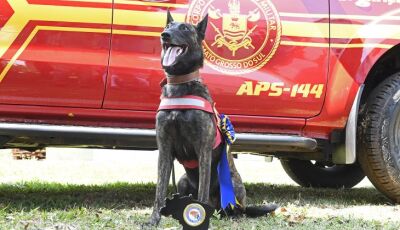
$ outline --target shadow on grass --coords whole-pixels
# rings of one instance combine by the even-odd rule
[[[151,206],[154,198],[155,188],[155,184],[141,184],[117,183],[102,185],[73,185],[53,183],[31,182],[24,182],[13,184],[0,184],[0,209],[7,212],[22,211],[20,210],[28,211],[33,209],[50,210],[74,208],[78,207],[116,209],[129,209],[134,207],[141,208]],[[388,201],[377,191],[373,188],[341,189],[340,190],[303,188],[295,186],[281,185],[257,184],[247,184],[246,186],[249,200],[248,203],[257,204],[264,201],[277,203],[281,205],[285,205],[292,203],[299,205],[328,206],[339,207],[349,205],[376,205],[387,204]]]

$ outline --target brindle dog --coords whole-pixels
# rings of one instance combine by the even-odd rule
[[[183,195],[192,195],[201,202],[207,203],[216,208],[220,209],[220,198],[217,166],[221,156],[222,144],[213,150],[216,133],[216,124],[214,120],[214,115],[200,110],[161,110],[157,113],[156,120],[157,141],[159,150],[157,186],[153,212],[150,219],[150,225],[157,225],[161,219],[160,209],[164,204],[174,159],[184,161],[197,160],[199,164],[198,168],[193,169],[185,168],[186,173],[180,180],[178,184],[178,192]],[[175,78],[196,73],[203,65],[203,54],[202,43],[204,39],[207,26],[207,16],[196,26],[190,24],[175,22],[168,11],[167,24],[161,36],[162,50],[162,66],[168,78]],[[213,103],[211,96],[206,86],[198,78],[179,84],[167,84],[162,87],[162,97],[181,97],[187,95],[199,96]],[[245,210],[246,200],[246,191],[240,176],[235,167],[231,153],[228,155],[235,194],[242,207],[239,211],[249,213]],[[256,210],[259,215],[265,215],[275,208],[268,207]]]

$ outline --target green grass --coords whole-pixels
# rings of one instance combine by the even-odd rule
[[[45,228],[56,229],[137,229],[149,216],[155,190],[155,184],[139,184],[119,183],[89,186],[85,185],[70,185],[53,183],[27,182],[26,183],[0,184],[0,229],[41,229]],[[231,219],[212,219],[212,226],[216,229],[363,229],[400,229],[400,221],[387,220],[377,221],[338,216],[328,216],[321,218],[308,217],[307,210],[311,207],[339,209],[345,207],[356,205],[387,206],[389,202],[378,192],[372,188],[361,188],[348,190],[310,189],[294,186],[259,184],[247,184],[249,203],[258,204],[265,202],[274,202],[289,210],[270,217],[251,219],[247,218]],[[176,221],[164,217],[159,228],[167,228],[179,226]]]

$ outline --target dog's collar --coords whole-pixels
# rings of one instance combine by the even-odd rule
[[[167,75],[165,79],[160,83],[161,88],[162,87],[167,84],[172,85],[177,85],[187,83],[193,81],[201,81],[200,74],[198,70],[191,73],[184,75]]]

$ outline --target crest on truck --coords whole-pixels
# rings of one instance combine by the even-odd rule
[[[204,54],[206,62],[213,68],[226,74],[240,74],[252,72],[263,67],[274,55],[280,43],[281,31],[281,25],[278,13],[273,4],[268,0],[202,0],[194,0],[190,6],[186,20],[187,22],[196,25],[207,13],[209,16],[209,23],[206,38],[204,44]]]

